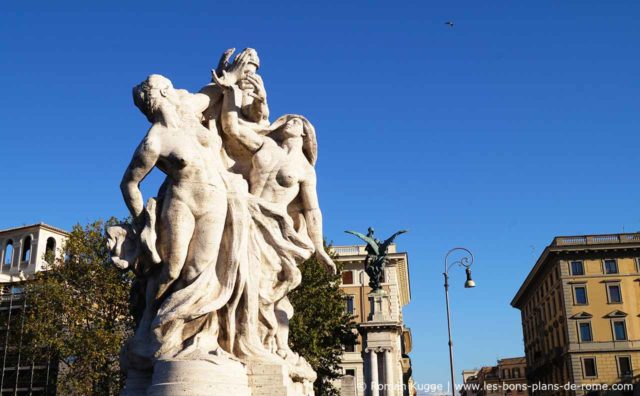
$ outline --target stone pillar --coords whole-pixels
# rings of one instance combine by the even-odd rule
[[[386,396],[393,396],[396,394],[393,375],[394,367],[392,359],[392,352],[390,347],[384,350],[385,379],[386,389]]]
[[[372,347],[369,351],[370,365],[369,363],[370,371],[371,396],[379,396],[379,388],[378,383],[379,385],[378,372],[378,363],[377,352]]]

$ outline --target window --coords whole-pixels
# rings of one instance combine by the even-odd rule
[[[31,253],[31,239],[30,235],[23,240],[23,244],[21,258],[21,262],[28,262],[30,261]]]
[[[345,375],[348,376],[350,376],[355,377],[355,373],[356,373],[355,369],[346,369],[345,371]]]
[[[356,349],[355,344],[346,344],[344,348],[344,351],[347,352],[356,352]]]
[[[45,260],[50,263],[53,263],[55,260],[55,256],[56,242],[54,238],[50,236],[47,240],[45,252]]]
[[[354,306],[354,296],[346,296],[346,312],[350,314],[354,314],[355,311]]]
[[[343,271],[342,274],[342,284],[346,285],[350,285],[354,283],[353,276],[353,271]]]
[[[617,341],[622,341],[627,340],[627,336],[625,322],[624,320],[614,320],[613,322],[613,326],[614,340]]]
[[[621,303],[622,301],[621,293],[621,289],[619,284],[608,284],[607,287],[608,302],[611,303]]]
[[[571,264],[571,274],[575,276],[576,275],[584,275],[584,266],[582,261],[572,261]]]
[[[631,365],[631,360],[629,356],[618,356],[617,359],[619,376],[622,378],[626,377],[630,377],[634,374],[633,373]]]
[[[586,286],[582,285],[580,286],[574,286],[574,305],[586,305],[588,304],[587,299],[587,293]]]
[[[578,326],[579,326],[579,330],[580,340],[582,342],[590,342],[593,340],[591,326],[590,322],[580,322]]]
[[[5,246],[4,257],[4,263],[2,263],[6,266],[11,266],[13,257],[13,242],[12,240],[8,240]]]
[[[509,370],[502,370],[502,377],[503,379],[507,379],[510,378],[509,374]]]
[[[582,359],[583,369],[583,374],[584,378],[592,378],[597,377],[596,359],[593,357],[589,357],[591,358],[584,358]]]
[[[614,259],[607,259],[605,260],[604,261],[604,273],[607,274],[617,274],[618,272],[618,268],[617,261]]]
[[[519,368],[515,368],[514,370],[513,368],[513,378],[520,378],[520,370]]]

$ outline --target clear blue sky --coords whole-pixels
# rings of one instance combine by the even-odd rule
[[[638,179],[640,68],[640,3],[636,1],[591,1],[371,1],[347,4],[341,1],[149,2],[4,2],[0,22],[0,119],[2,186],[0,228],[42,221],[65,228],[97,218],[127,215],[117,186],[133,151],[149,125],[132,103],[130,88],[151,73],[163,73],[178,87],[196,90],[205,83],[224,48],[258,48],[272,114],[303,113],[316,125],[319,143],[318,178],[327,238],[341,245],[355,242],[343,229],[365,230],[371,224],[383,235],[404,227],[412,230],[397,241],[410,254],[412,301],[404,316],[414,335],[414,376],[419,383],[447,382],[448,364],[442,273],[444,252],[456,245],[464,245],[475,252],[477,289],[463,290],[464,272],[452,272],[452,303],[457,370],[491,364],[498,358],[523,354],[519,313],[508,304],[535,260],[554,235],[635,231],[640,229],[640,190]],[[148,180],[147,194],[155,190],[161,178],[156,174]],[[443,25],[453,19],[454,28]]]

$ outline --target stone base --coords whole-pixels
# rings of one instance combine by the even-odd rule
[[[239,362],[230,361],[223,364],[216,364],[206,361],[199,360],[189,361],[168,360],[155,362],[151,384],[146,393],[149,396],[176,396],[180,395],[189,396],[247,396],[258,395],[259,393],[251,393],[248,382],[246,368]],[[271,393],[260,393],[266,395]]]
[[[120,394],[120,396],[135,396],[146,395],[147,390],[151,384],[152,375],[151,371],[143,371],[129,368],[127,371],[127,377],[123,391]]]
[[[307,380],[300,379],[299,381],[294,381],[290,378],[288,366],[272,363],[251,363],[247,365],[247,372],[252,396],[314,396],[313,383]]]

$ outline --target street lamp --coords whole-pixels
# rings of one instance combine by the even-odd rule
[[[452,395],[455,395],[454,365],[453,354],[453,345],[451,333],[451,325],[449,301],[448,288],[449,290],[449,277],[448,272],[451,267],[457,264],[457,265],[465,268],[466,276],[466,280],[464,286],[466,288],[471,288],[475,287],[475,283],[471,277],[471,272],[470,268],[474,260],[474,256],[468,249],[461,247],[457,247],[448,251],[445,257],[444,286],[445,290],[446,308],[447,318],[449,354],[451,383]],[[464,252],[464,256],[458,260],[450,264],[449,264],[448,259],[451,253],[456,251],[460,251]]]

